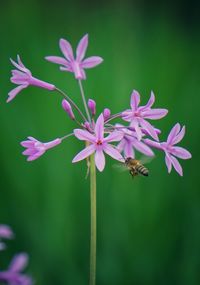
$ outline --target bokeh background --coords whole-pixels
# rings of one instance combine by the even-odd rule
[[[127,172],[119,174],[112,166],[113,162],[108,157],[105,172],[98,174],[98,206],[97,285],[176,285],[200,285],[200,214],[199,154],[200,54],[200,32],[199,1],[191,1],[46,1],[34,0],[20,1],[2,0],[0,5],[0,33],[1,37],[0,52],[1,71],[0,88],[0,126],[1,130],[0,149],[0,223],[8,223],[15,231],[16,239],[8,244],[8,250],[2,253],[0,258],[1,270],[6,267],[11,257],[15,252],[26,251],[30,256],[28,271],[33,277],[37,285],[48,285],[63,284],[83,285],[88,284],[89,262],[89,237],[90,227],[89,180],[85,180],[86,167],[85,162],[73,165],[71,161],[75,154],[83,148],[82,143],[71,138],[33,163],[27,163],[21,154],[22,148],[18,143],[30,134],[44,142],[66,134],[75,126],[68,118],[61,108],[61,98],[57,94],[31,87],[21,92],[13,102],[6,104],[7,93],[14,87],[9,81],[11,67],[9,57],[15,58],[18,53],[35,76],[55,84],[69,93],[77,103],[81,103],[78,86],[72,74],[58,72],[58,66],[44,60],[45,55],[60,55],[58,40],[63,37],[69,40],[75,48],[78,41],[85,33],[89,33],[90,40],[87,55],[101,55],[104,59],[104,63],[98,67],[87,71],[87,80],[84,85],[87,96],[96,100],[99,113],[106,105],[115,113],[129,106],[130,94],[133,88],[141,91],[143,104],[147,101],[151,90],[157,95],[156,106],[170,109],[167,118],[157,122],[157,126],[162,129],[161,139],[165,139],[170,128],[177,121],[187,126],[187,132],[182,144],[194,154],[191,160],[181,162],[184,169],[184,177],[179,177],[175,171],[168,175],[162,153],[158,153],[155,159],[148,166],[152,175],[147,179],[139,178],[133,181]]]

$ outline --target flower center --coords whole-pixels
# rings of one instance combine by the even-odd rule
[[[98,140],[97,143],[98,147],[100,145],[102,145],[102,141],[100,140]]]

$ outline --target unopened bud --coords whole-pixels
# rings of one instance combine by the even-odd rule
[[[73,120],[75,119],[75,117],[70,104],[66,99],[63,99],[62,104],[63,109],[68,113],[69,117]]]
[[[103,112],[104,120],[105,121],[110,117],[111,113],[110,109],[106,108],[105,108]]]
[[[88,101],[88,106],[93,116],[96,114],[96,102],[94,100],[90,99]]]

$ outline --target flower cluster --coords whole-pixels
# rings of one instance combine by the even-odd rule
[[[154,108],[152,107],[155,102],[155,94],[151,92],[150,97],[146,105],[140,105],[140,94],[135,90],[131,93],[130,104],[130,108],[122,111],[116,114],[112,114],[109,108],[105,108],[96,118],[96,102],[92,99],[86,100],[82,83],[86,78],[85,69],[92,68],[102,63],[103,59],[98,56],[94,56],[85,58],[86,51],[88,46],[88,35],[85,35],[78,44],[75,57],[71,44],[66,39],[60,39],[59,45],[64,57],[54,56],[49,56],[45,57],[46,60],[60,65],[60,70],[63,71],[73,73],[78,82],[85,112],[84,114],[73,100],[63,91],[54,85],[40,80],[32,76],[30,70],[26,68],[18,55],[18,63],[11,60],[12,64],[18,69],[12,71],[11,82],[19,85],[10,92],[7,102],[11,101],[21,90],[31,85],[57,92],[65,98],[62,101],[62,107],[70,119],[74,120],[78,126],[73,132],[60,138],[55,139],[47,143],[43,143],[32,137],[28,137],[28,139],[20,144],[27,149],[22,153],[27,156],[27,160],[30,161],[37,159],[49,149],[59,144],[70,136],[75,136],[78,140],[85,141],[86,147],[73,158],[73,163],[83,160],[94,154],[96,167],[99,171],[103,171],[105,164],[105,154],[123,163],[127,157],[136,158],[135,150],[147,156],[155,156],[152,148],[160,150],[165,153],[165,160],[169,173],[173,167],[182,177],[183,173],[182,168],[177,158],[183,159],[187,159],[191,158],[191,154],[183,148],[175,145],[181,141],[185,134],[185,127],[181,128],[180,124],[175,124],[169,134],[166,142],[161,142],[159,138],[161,131],[150,122],[164,118],[167,114],[169,110],[162,108]],[[112,122],[118,118],[123,122],[117,123]]]
[[[27,275],[23,274],[22,272],[26,267],[28,263],[28,255],[25,253],[21,253],[16,255],[12,258],[12,259],[7,269],[3,271],[0,271],[0,282],[2,282],[9,285],[32,285],[33,283],[32,278]],[[6,225],[0,225],[0,238],[4,238],[9,239],[13,238],[14,235],[10,227]],[[5,248],[5,244],[1,243],[0,244],[0,250]]]

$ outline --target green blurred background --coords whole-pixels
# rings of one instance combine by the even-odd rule
[[[11,67],[9,57],[15,58],[19,53],[27,67],[39,78],[55,84],[69,93],[77,103],[81,103],[78,86],[72,74],[59,72],[58,66],[44,60],[45,55],[60,55],[58,44],[59,38],[64,37],[75,47],[78,41],[85,33],[89,33],[89,46],[87,55],[101,55],[105,62],[97,68],[87,71],[87,80],[84,85],[87,96],[96,100],[99,113],[106,105],[114,113],[128,107],[131,90],[135,88],[142,93],[142,103],[147,102],[151,88],[157,96],[156,106],[169,108],[169,115],[164,119],[156,123],[163,131],[160,139],[165,139],[168,132],[175,122],[187,125],[187,131],[182,145],[192,152],[193,158],[188,161],[181,161],[184,171],[184,177],[179,177],[174,171],[168,176],[163,154],[159,153],[149,166],[151,175],[148,179],[138,178],[133,181],[127,172],[120,174],[112,167],[113,161],[108,157],[105,171],[98,174],[98,206],[97,285],[175,285],[200,285],[200,234],[199,137],[200,71],[200,22],[198,1],[38,1],[1,1],[0,18],[0,32],[1,36],[0,53],[1,68],[0,91],[1,95],[0,114],[1,137],[0,144],[1,163],[0,168],[0,223],[8,223],[15,231],[16,239],[9,243],[9,249],[1,254],[1,268],[5,268],[13,252],[25,251],[30,254],[30,264],[28,270],[38,285],[52,285],[63,284],[83,285],[88,284],[89,262],[89,237],[90,227],[89,180],[85,180],[86,167],[84,162],[72,165],[71,160],[83,147],[83,143],[71,138],[36,161],[28,164],[21,154],[22,148],[18,143],[30,135],[42,141],[47,141],[70,132],[74,126],[60,107],[61,101],[60,96],[41,89],[31,87],[23,91],[10,104],[6,104],[7,93],[15,86],[9,82]]]

